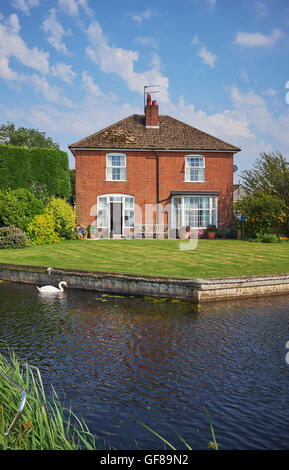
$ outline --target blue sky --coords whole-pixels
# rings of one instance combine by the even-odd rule
[[[60,144],[61,148],[69,153],[70,165],[74,167],[74,160],[67,148],[68,145],[130,114],[143,112],[143,85],[160,84],[160,92],[157,96],[161,114],[168,114],[242,148],[234,159],[240,170],[234,175],[237,183],[241,169],[250,168],[261,152],[279,150],[288,156],[289,138],[289,100],[285,100],[289,81],[289,0],[192,0],[141,2],[122,0],[0,0],[0,99],[1,124],[12,120],[17,126],[33,127],[45,132]]]

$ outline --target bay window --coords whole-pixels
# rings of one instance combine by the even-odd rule
[[[189,226],[193,229],[205,229],[209,224],[213,224],[217,226],[217,197],[209,196],[193,196],[184,196],[174,197],[172,203],[173,210],[172,217],[172,228],[178,229],[182,227]]]

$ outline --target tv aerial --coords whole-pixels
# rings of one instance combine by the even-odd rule
[[[150,90],[150,88],[160,87],[160,85],[151,85],[147,86],[144,86],[144,109],[145,111],[146,101],[146,96],[149,94],[158,93],[161,91],[159,90]]]

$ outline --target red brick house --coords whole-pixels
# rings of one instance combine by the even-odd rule
[[[164,232],[170,237],[175,237],[181,228],[187,226],[196,229],[205,229],[208,224],[229,226],[232,218],[233,190],[233,157],[240,149],[178,120],[166,115],[158,115],[158,105],[148,95],[144,115],[132,115],[69,146],[76,160],[76,204],[77,222],[86,226],[93,225],[95,236],[115,237],[140,236],[144,231],[150,236],[157,233],[161,238]]]

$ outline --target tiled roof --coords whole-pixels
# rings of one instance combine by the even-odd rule
[[[167,115],[159,115],[159,128],[145,128],[145,115],[133,114],[122,120],[79,141],[69,146],[71,150],[78,148],[128,149],[182,150],[203,150],[228,151],[237,152],[241,149],[232,145]]]

